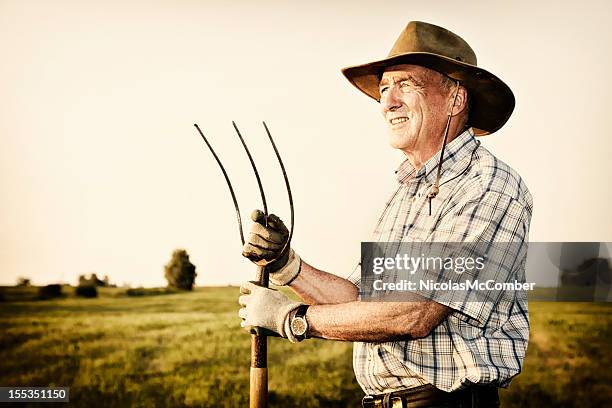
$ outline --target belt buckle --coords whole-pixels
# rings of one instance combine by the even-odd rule
[[[370,395],[365,395],[362,399],[362,407],[365,408],[374,408],[374,397]]]
[[[397,396],[393,397],[391,397],[389,403],[390,401],[390,407],[396,407],[395,402],[399,402],[399,407],[406,408],[407,406],[407,402],[404,398]]]

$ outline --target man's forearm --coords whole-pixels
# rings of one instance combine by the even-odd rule
[[[346,303],[354,301],[358,299],[358,289],[354,284],[347,280],[332,274],[317,269],[309,265],[302,260],[301,270],[299,274],[289,287],[307,303],[314,305]]]
[[[432,301],[425,300],[410,302],[364,302],[356,301],[342,304],[314,305],[309,308],[307,314],[310,336],[336,340],[351,341],[376,342],[390,341],[400,339],[425,337],[443,320],[448,316],[452,309]]]

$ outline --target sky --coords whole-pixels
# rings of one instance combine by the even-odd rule
[[[197,285],[231,285],[253,278],[255,267],[242,257],[233,207],[224,179],[192,124],[199,123],[225,164],[235,187],[246,230],[250,211],[261,206],[254,176],[230,122],[237,121],[260,169],[271,211],[288,221],[289,211],[282,176],[260,121],[267,121],[286,165],[295,201],[294,248],[309,264],[342,276],[350,274],[358,261],[361,241],[365,242],[396,182],[393,173],[403,156],[389,147],[379,106],[350,85],[339,69],[385,57],[408,20],[419,20],[441,25],[462,36],[476,52],[479,65],[501,77],[514,91],[518,105],[502,130],[481,139],[485,146],[520,173],[534,197],[530,241],[612,241],[610,112],[612,31],[608,20],[612,7],[608,1],[508,1],[492,3],[484,1],[441,2],[407,1],[367,2],[345,1],[279,2],[139,1],[0,1],[0,229],[0,284],[14,284],[21,275],[38,284],[61,282],[75,283],[79,274],[95,272],[120,285],[164,286],[163,269],[175,248],[186,248],[198,270]]]

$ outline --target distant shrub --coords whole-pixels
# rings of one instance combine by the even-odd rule
[[[128,296],[132,296],[136,297],[141,296],[149,296],[162,295],[167,294],[176,293],[176,291],[168,288],[145,288],[139,287],[141,288],[133,288],[127,289],[126,294]]]
[[[107,275],[104,276],[104,279],[99,279],[96,273],[92,273],[88,278],[86,275],[79,275],[78,280],[78,286],[88,286],[105,287],[109,287],[110,285],[109,279]]]
[[[23,277],[19,277],[17,280],[16,286],[19,287],[27,287],[31,286],[31,280],[28,278]]]
[[[40,287],[38,291],[38,298],[42,300],[46,300],[51,299],[58,298],[62,296],[62,286],[59,284],[51,284],[44,286]]]
[[[97,291],[97,287],[93,285],[85,285],[81,286],[78,286],[75,291],[75,294],[78,296],[88,298],[93,298],[97,297],[98,293]]]
[[[563,270],[560,277],[562,285],[590,286],[594,286],[598,284],[611,284],[612,266],[607,258],[593,258],[587,259],[575,268],[572,270]]]
[[[173,252],[171,260],[165,267],[165,278],[167,279],[169,287],[185,290],[192,290],[196,275],[196,266],[190,262],[188,253],[183,249],[178,249]]]

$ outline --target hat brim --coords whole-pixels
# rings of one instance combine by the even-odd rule
[[[481,136],[493,133],[501,128],[507,121],[513,112],[515,104],[515,99],[511,90],[503,81],[493,74],[479,67],[436,54],[423,52],[412,52],[365,64],[345,68],[341,71],[351,83],[365,94],[377,101],[380,101],[379,86],[380,76],[385,69],[391,66],[403,64],[409,64],[421,66],[434,70],[460,82],[468,91],[471,102],[468,124],[473,129],[475,136]]]

